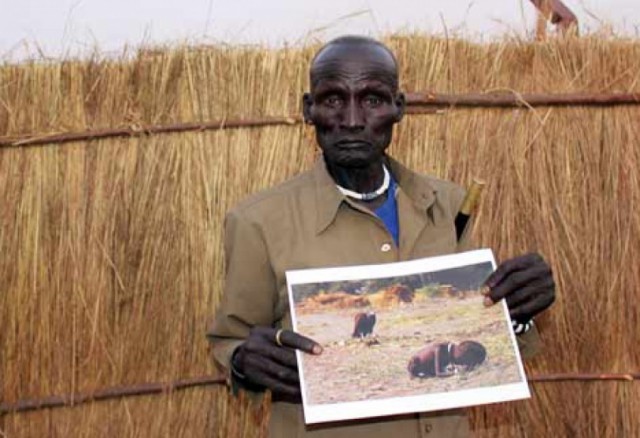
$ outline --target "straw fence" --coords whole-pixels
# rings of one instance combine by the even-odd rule
[[[68,61],[0,66],[0,437],[50,437],[261,436],[268,413],[268,401],[259,406],[229,397],[211,360],[205,334],[223,287],[222,221],[225,211],[246,195],[279,182],[309,167],[317,155],[311,129],[301,124],[298,115],[309,59],[315,48],[270,50],[232,47],[201,47],[172,50],[146,50],[129,60]],[[589,38],[541,43],[507,42],[481,45],[412,35],[388,39],[401,63],[403,89],[414,92],[411,112],[397,129],[391,153],[412,168],[467,184],[474,175],[489,181],[473,230],[480,244],[492,247],[500,259],[534,250],[543,253],[555,270],[559,300],[539,322],[545,346],[544,352],[527,363],[533,394],[532,400],[471,409],[471,425],[477,437],[623,437],[640,436],[639,344],[640,252],[640,106],[640,42]],[[614,374],[615,380],[580,380],[576,373]],[[499,93],[504,105],[486,104],[486,93]],[[571,373],[572,381],[555,373]]]

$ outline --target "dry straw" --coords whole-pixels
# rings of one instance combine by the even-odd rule
[[[221,240],[224,212],[247,194],[276,184],[310,166],[316,155],[311,129],[299,124],[144,135],[29,147],[0,147],[0,402],[96,391],[108,387],[172,381],[216,374],[204,333],[222,293],[223,258]],[[516,108],[455,109],[410,116],[398,127],[391,153],[412,168],[467,184],[475,175],[488,181],[473,230],[480,245],[492,246],[500,260],[527,251],[540,251],[552,263],[558,286],[558,303],[539,323],[546,348],[526,365],[529,373],[637,373],[640,368],[638,301],[640,270],[634,268],[640,256],[639,106],[522,107]],[[252,118],[297,116],[312,48],[270,51],[257,48],[200,47],[142,52],[132,61],[96,60],[0,66],[0,138]],[[403,89],[454,94],[505,91],[511,93],[640,93],[640,42],[589,38],[540,43],[506,42],[484,45],[412,35],[388,39],[401,64]],[[264,433],[265,405],[247,408],[248,400],[232,400],[220,385],[0,416],[0,429],[6,436],[259,436]],[[637,381],[535,382],[533,400],[471,409],[472,426],[477,437],[546,436],[640,436],[640,390]]]

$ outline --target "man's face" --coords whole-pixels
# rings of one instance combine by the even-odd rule
[[[401,120],[404,109],[404,96],[397,91],[397,70],[395,62],[389,53],[380,46],[370,45],[362,46],[336,45],[324,49],[314,62],[311,74],[311,92],[304,96],[304,109],[305,119],[315,125],[317,141],[329,163],[345,167],[365,167],[381,158],[384,152],[391,142],[393,125]]]

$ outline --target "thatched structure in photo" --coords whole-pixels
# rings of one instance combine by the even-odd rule
[[[204,334],[222,292],[224,267],[221,241],[224,212],[247,194],[278,183],[310,166],[317,155],[311,129],[299,122],[300,99],[306,87],[308,62],[316,47],[272,50],[221,46],[142,51],[132,59],[44,62],[0,66],[0,435],[10,437],[52,437],[263,436],[269,400],[258,406],[229,396],[213,363]],[[527,401],[472,408],[471,425],[477,437],[640,437],[640,351],[639,346],[640,246],[640,42],[586,37],[532,43],[515,41],[481,44],[408,34],[387,39],[400,59],[402,88],[410,93],[410,113],[397,129],[391,153],[411,167],[467,185],[474,176],[488,181],[473,227],[478,244],[493,248],[499,259],[534,250],[542,253],[554,267],[559,300],[539,321],[545,351],[526,364],[534,397]]]

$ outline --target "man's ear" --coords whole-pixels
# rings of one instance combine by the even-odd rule
[[[304,93],[302,100],[302,104],[303,116],[304,122],[308,124],[313,124],[312,118],[311,117],[311,108],[313,104],[313,100],[311,94],[309,93]]]
[[[395,122],[397,123],[401,121],[405,113],[406,105],[406,99],[404,93],[398,92],[395,98],[395,102],[397,109],[396,117],[395,118]]]

